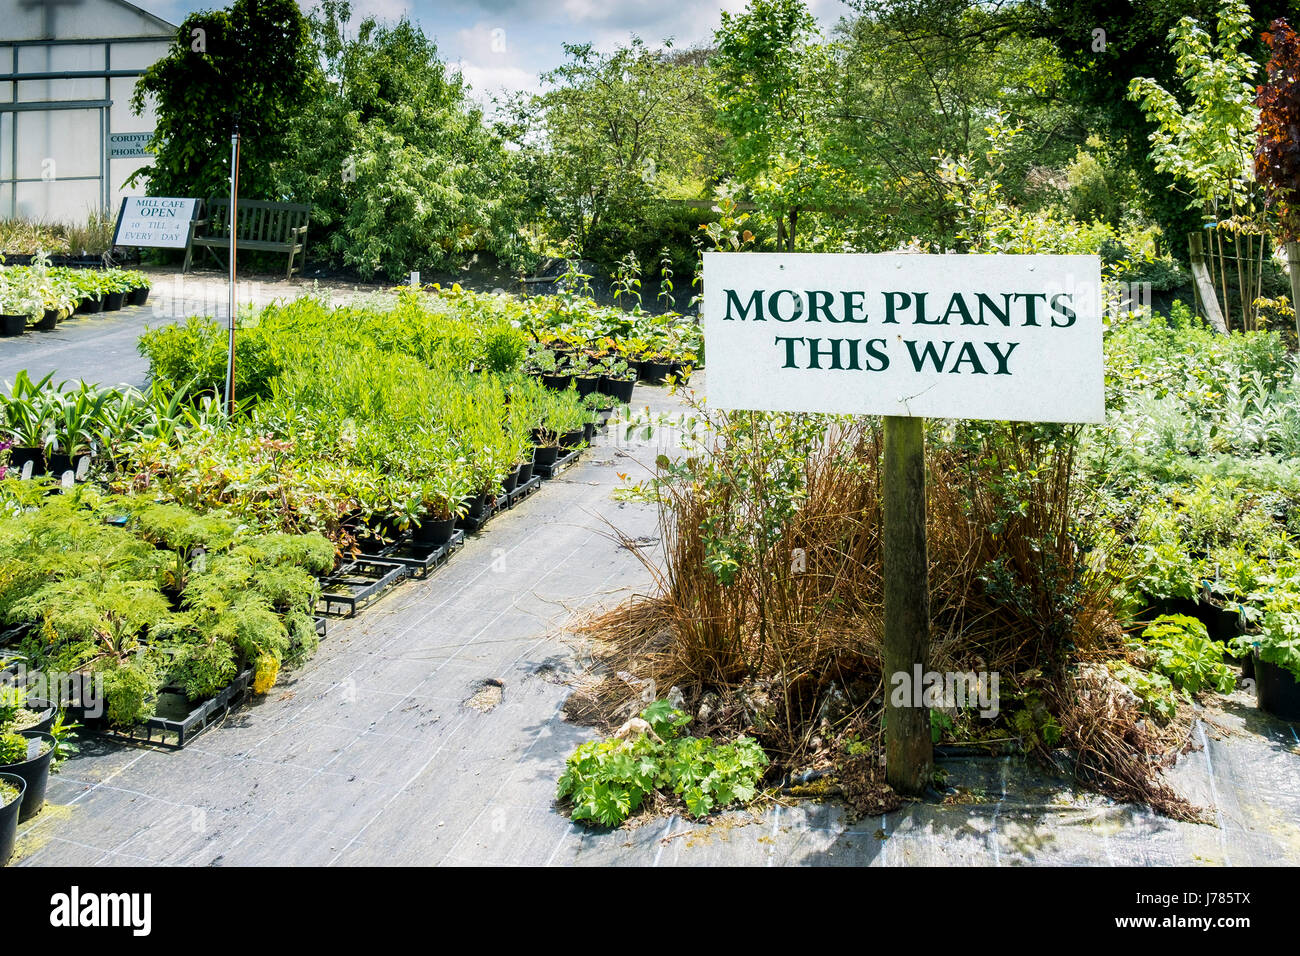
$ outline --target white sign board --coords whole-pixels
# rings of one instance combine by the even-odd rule
[[[703,314],[708,400],[718,408],[1049,422],[1102,422],[1105,414],[1100,263],[1098,256],[705,253]]]
[[[151,155],[145,148],[154,134],[150,132],[135,132],[133,133],[111,133],[108,137],[108,155],[109,159],[124,158],[142,158]]]
[[[198,200],[185,198],[141,197],[125,197],[119,217],[114,245],[127,246],[182,249],[187,246],[190,223],[194,216]]]

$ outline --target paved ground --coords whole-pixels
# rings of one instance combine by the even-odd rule
[[[836,804],[772,805],[700,825],[672,816],[628,830],[593,831],[571,823],[552,806],[553,785],[567,754],[589,734],[561,719],[567,679],[582,667],[582,646],[563,630],[573,611],[612,602],[650,583],[637,558],[607,537],[606,519],[633,537],[657,537],[655,514],[647,506],[613,501],[616,474],[653,460],[656,446],[615,447],[613,435],[602,437],[579,465],[491,524],[430,580],[406,583],[353,621],[333,623],[318,655],[257,704],[246,707],[179,753],[88,743],[52,780],[49,807],[21,830],[14,862],[29,865],[193,864],[198,865],[294,864],[899,865],[932,864],[1300,864],[1300,741],[1294,727],[1262,716],[1244,694],[1230,698],[1222,740],[1197,732],[1202,748],[1187,755],[1173,773],[1175,782],[1192,800],[1216,807],[1219,826],[1178,824],[1141,810],[1082,793],[1009,759],[947,762],[951,783],[983,796],[982,802],[948,808],[919,804],[849,825]],[[465,705],[490,678],[504,683],[500,702],[485,711]],[[636,397],[670,413],[676,406],[661,390],[640,388]],[[71,329],[68,346],[82,347]]]

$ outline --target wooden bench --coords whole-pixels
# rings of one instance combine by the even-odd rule
[[[236,251],[288,252],[288,263],[286,277],[291,278],[295,270],[295,258],[300,270],[305,259],[306,236],[311,210],[311,205],[241,199],[237,201],[236,234]],[[188,272],[191,266],[194,247],[229,249],[229,199],[212,199],[207,202],[203,217],[192,222],[190,239],[187,245],[183,271]]]

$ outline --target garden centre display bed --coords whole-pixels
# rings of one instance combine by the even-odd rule
[[[103,718],[79,718],[88,731],[104,738],[130,744],[156,746],[171,749],[180,749],[223,718],[246,697],[254,672],[252,668],[247,668],[213,698],[192,704],[178,688],[163,688],[159,695],[155,716],[128,729],[121,729],[110,726]]]
[[[340,567],[336,572],[322,580],[322,592],[317,606],[327,616],[352,617],[389,588],[400,582],[410,574],[410,568],[406,565],[392,560],[363,557]]]

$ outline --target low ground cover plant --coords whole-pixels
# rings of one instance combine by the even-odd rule
[[[45,481],[0,481],[0,626],[9,631],[4,657],[23,661],[29,669],[103,679],[107,722],[127,728],[151,716],[162,687],[179,686],[192,701],[213,696],[247,666],[255,670],[253,689],[264,694],[274,683],[281,667],[305,660],[317,646],[312,616],[319,593],[318,576],[334,568],[334,545],[319,535],[257,534],[222,514],[202,514],[147,498],[104,494],[89,484],[52,496]]]

